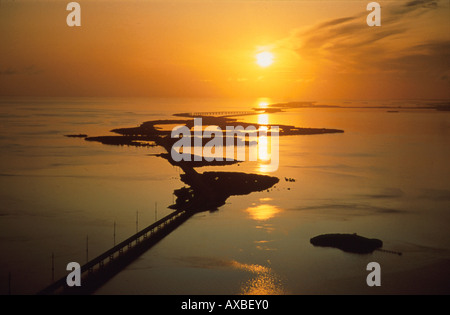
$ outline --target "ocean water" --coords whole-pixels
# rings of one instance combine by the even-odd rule
[[[401,101],[371,102],[333,102],[346,108],[304,108],[266,115],[242,116],[243,121],[287,124],[305,127],[343,129],[345,133],[280,137],[279,164],[277,171],[268,174],[263,162],[247,162],[225,167],[207,167],[198,170],[239,171],[277,176],[281,181],[268,191],[230,197],[218,211],[198,213],[182,225],[98,290],[97,294],[358,294],[450,293],[450,167],[447,160],[450,155],[450,113],[407,107],[421,102]],[[54,257],[54,279],[66,276],[65,266],[72,261],[83,263],[110,248],[114,243],[113,228],[116,223],[116,244],[136,232],[136,217],[139,230],[172,211],[166,207],[174,201],[173,191],[185,185],[180,180],[180,169],[151,154],[163,152],[161,148],[142,148],[104,145],[79,138],[66,138],[66,134],[110,135],[110,129],[136,126],[145,121],[156,119],[169,119],[178,112],[248,110],[268,101],[212,99],[62,98],[5,98],[0,101],[0,293],[33,294],[52,282],[52,253]],[[347,254],[337,249],[313,247],[309,239],[322,233],[354,233],[383,240],[385,249],[401,252],[401,256],[377,251],[368,255]],[[382,287],[368,287],[366,265],[373,260],[381,265]],[[394,114],[375,106],[405,106]]]

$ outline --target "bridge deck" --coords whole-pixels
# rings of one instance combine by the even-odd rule
[[[172,213],[157,221],[115,246],[80,267],[81,279],[81,287],[68,287],[66,281],[66,277],[61,278],[39,292],[40,295],[53,294],[88,294],[93,292],[134,260],[140,255],[154,245],[189,218],[194,213],[182,210]]]

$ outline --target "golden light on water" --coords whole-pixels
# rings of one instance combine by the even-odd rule
[[[258,124],[263,125],[268,125],[269,121],[269,115],[267,114],[259,114],[258,117]],[[267,126],[266,129],[267,131]]]
[[[279,277],[275,274],[271,268],[256,264],[245,264],[234,261],[231,264],[234,268],[250,272],[256,276],[250,279],[245,283],[241,287],[241,294],[246,295],[279,295],[285,293],[282,283]]]
[[[280,295],[285,293],[280,280],[272,273],[261,273],[256,277],[251,279],[244,284],[241,288],[241,293],[244,295]]]
[[[269,131],[269,114],[263,113],[257,116],[259,126],[258,133],[258,171],[261,173],[269,173],[277,170],[279,161],[278,153],[278,148],[279,144],[278,139],[278,131],[277,127],[271,126]],[[266,99],[260,99],[258,104],[263,107],[265,102],[267,105],[269,105],[270,100]],[[266,134],[270,134],[269,136]]]
[[[281,211],[278,207],[272,205],[266,204],[261,204],[261,205],[254,207],[247,208],[246,211],[250,216],[253,219],[257,221],[265,221],[274,217]]]
[[[259,133],[258,142],[258,160],[261,161],[266,162],[270,160],[270,155],[268,145],[268,136],[263,134],[267,134],[268,128],[267,126],[260,126],[259,129],[260,135]],[[261,125],[268,125],[269,121],[269,115],[267,114],[259,114],[258,117],[258,124]]]
[[[236,261],[232,261],[231,265],[235,268],[247,271],[254,273],[266,273],[270,271],[270,268],[265,267],[261,265],[253,264],[246,264],[240,263]]]
[[[268,151],[268,140],[267,136],[259,136],[258,141],[258,160],[265,162],[270,161],[270,155]],[[265,128],[267,132],[267,127],[262,127],[260,128]]]

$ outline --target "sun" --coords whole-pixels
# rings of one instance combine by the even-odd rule
[[[257,54],[256,55],[256,63],[261,67],[267,67],[271,65],[272,65],[274,57],[272,53],[265,51]]]

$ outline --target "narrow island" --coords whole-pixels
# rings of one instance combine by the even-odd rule
[[[144,122],[139,127],[121,128],[110,130],[117,135],[85,137],[85,141],[93,141],[108,145],[147,147],[159,146],[165,149],[166,153],[152,155],[166,159],[169,163],[182,169],[181,181],[187,185],[173,191],[176,198],[175,203],[168,207],[175,210],[204,211],[214,211],[224,204],[230,196],[249,194],[253,192],[268,190],[279,182],[279,178],[271,176],[238,172],[206,172],[200,173],[195,169],[205,166],[221,166],[230,165],[240,162],[236,160],[228,161],[197,161],[193,158],[175,162],[170,154],[174,144],[180,138],[171,138],[170,126],[177,125],[194,128],[194,118],[202,118],[203,125],[217,126],[223,130],[230,126],[241,126],[245,129],[251,125],[257,129],[271,127],[273,125],[265,125],[240,121],[230,116],[238,116],[234,114],[229,115],[225,112],[222,116],[217,116],[183,113],[174,114],[178,119],[155,120]],[[290,125],[279,125],[279,136],[316,135],[331,133],[343,133],[343,130],[322,128],[303,128]],[[246,112],[245,115],[258,114],[258,111]],[[249,141],[245,141],[246,146],[256,144]],[[202,139],[203,145],[211,139]]]
[[[321,235],[311,238],[310,243],[315,246],[326,247],[330,247],[337,248],[345,252],[355,253],[360,254],[367,254],[371,253],[377,249],[379,249],[383,246],[383,242],[378,239],[371,239],[357,235],[356,233],[352,234],[325,234]]]

